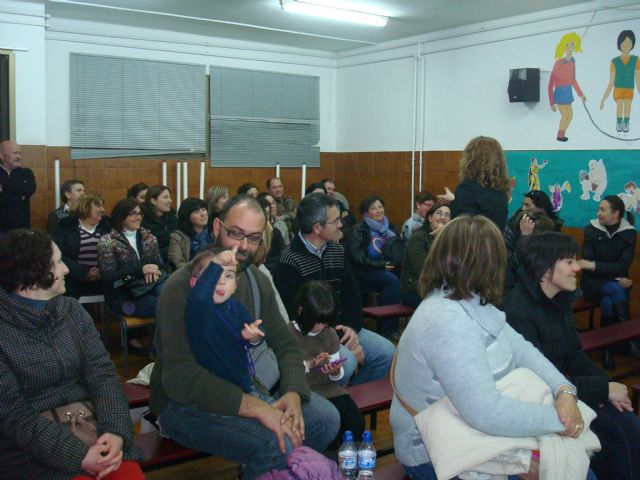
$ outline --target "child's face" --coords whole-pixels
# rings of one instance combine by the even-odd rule
[[[236,266],[223,266],[223,272],[215,288],[213,298],[215,304],[219,304],[228,300],[234,293],[237,287],[236,270]]]
[[[327,326],[327,324],[321,323],[316,323],[311,331],[311,332],[316,334],[322,332]]]

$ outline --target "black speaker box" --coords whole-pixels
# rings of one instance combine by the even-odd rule
[[[540,102],[540,69],[536,68],[521,68],[519,69],[511,69],[508,87],[508,95],[510,103],[519,102]]]

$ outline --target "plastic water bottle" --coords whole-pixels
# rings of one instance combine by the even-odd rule
[[[345,431],[343,435],[343,442],[340,447],[338,455],[340,472],[343,477],[348,480],[356,480],[357,466],[357,453],[352,432],[350,431]]]
[[[377,455],[376,450],[372,442],[372,436],[370,431],[365,431],[362,437],[362,441],[358,449],[358,465],[359,471],[358,480],[374,480],[374,472],[376,464]]]

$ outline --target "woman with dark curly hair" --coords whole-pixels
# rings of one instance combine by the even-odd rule
[[[191,260],[198,253],[205,247],[213,242],[213,238],[207,227],[208,223],[208,215],[206,203],[202,199],[193,197],[189,197],[183,201],[178,211],[178,228],[171,233],[169,246],[168,259],[172,266],[176,269],[180,268]]]
[[[237,190],[237,194],[246,194],[251,196],[255,198],[257,198],[259,191],[257,186],[253,183],[243,183]]]
[[[114,366],[104,348],[91,318],[76,300],[62,295],[65,291],[65,277],[70,271],[63,262],[61,252],[47,235],[34,230],[13,230],[0,239],[0,462],[3,479],[71,479],[78,475],[133,479],[144,478],[138,464],[134,460],[142,460],[142,453],[133,443],[133,430],[127,402]],[[71,422],[75,423],[75,435],[64,417],[55,421],[60,410],[71,412]],[[94,424],[96,431],[83,427],[86,422]]]
[[[106,302],[112,312],[122,315],[130,315],[146,318],[155,317],[157,304],[162,284],[164,265],[155,236],[141,226],[142,214],[140,206],[132,199],[126,198],[117,202],[112,212],[113,230],[102,237],[98,245],[98,262],[105,289]],[[145,333],[138,329],[129,333],[131,352],[139,354],[147,354],[138,338]]]
[[[451,202],[451,208],[452,218],[465,214],[470,215],[484,215],[495,223],[501,231],[504,231],[508,213],[508,203],[509,181],[505,155],[501,145],[498,141],[490,137],[479,136],[472,139],[465,148],[460,163],[460,181],[454,193],[447,190],[447,194],[438,196],[441,201]]]
[[[135,200],[140,205],[145,202],[147,193],[148,193],[149,187],[146,183],[137,183],[130,187],[127,193],[127,197]]]
[[[170,233],[178,227],[176,212],[172,207],[171,190],[167,187],[163,185],[155,185],[149,188],[145,201],[140,207],[143,214],[142,222],[142,226],[156,237],[162,258],[166,263],[168,259],[168,252],[170,237]]]

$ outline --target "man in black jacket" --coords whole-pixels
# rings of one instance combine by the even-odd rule
[[[298,206],[296,220],[300,227],[300,231],[283,252],[275,272],[274,281],[290,317],[295,320],[297,314],[293,309],[295,295],[303,283],[312,280],[326,281],[332,286],[336,297],[337,313],[335,329],[341,337],[340,355],[346,357],[344,383],[348,382],[359,362],[360,370],[351,380],[350,385],[368,382],[382,378],[388,374],[394,352],[394,345],[383,337],[362,327],[362,308],[360,292],[357,281],[352,271],[343,247],[336,242],[340,237],[341,218],[336,201],[326,194],[314,193],[304,197]]]
[[[548,360],[576,386],[578,398],[595,410],[598,416],[591,424],[591,430],[598,436],[603,450],[592,458],[591,465],[598,479],[632,480],[640,478],[640,421],[633,411],[626,386],[616,382],[611,382],[607,374],[591,360],[582,348],[573,320],[571,304],[576,295],[577,283],[576,274],[581,270],[576,257],[578,249],[576,242],[566,235],[554,231],[531,235],[520,252],[520,267],[517,273],[517,285],[506,294],[503,307],[509,324],[542,352]]]
[[[17,228],[30,228],[30,198],[36,189],[35,177],[31,169],[21,167],[21,147],[15,142],[8,140],[0,143],[0,235]]]

